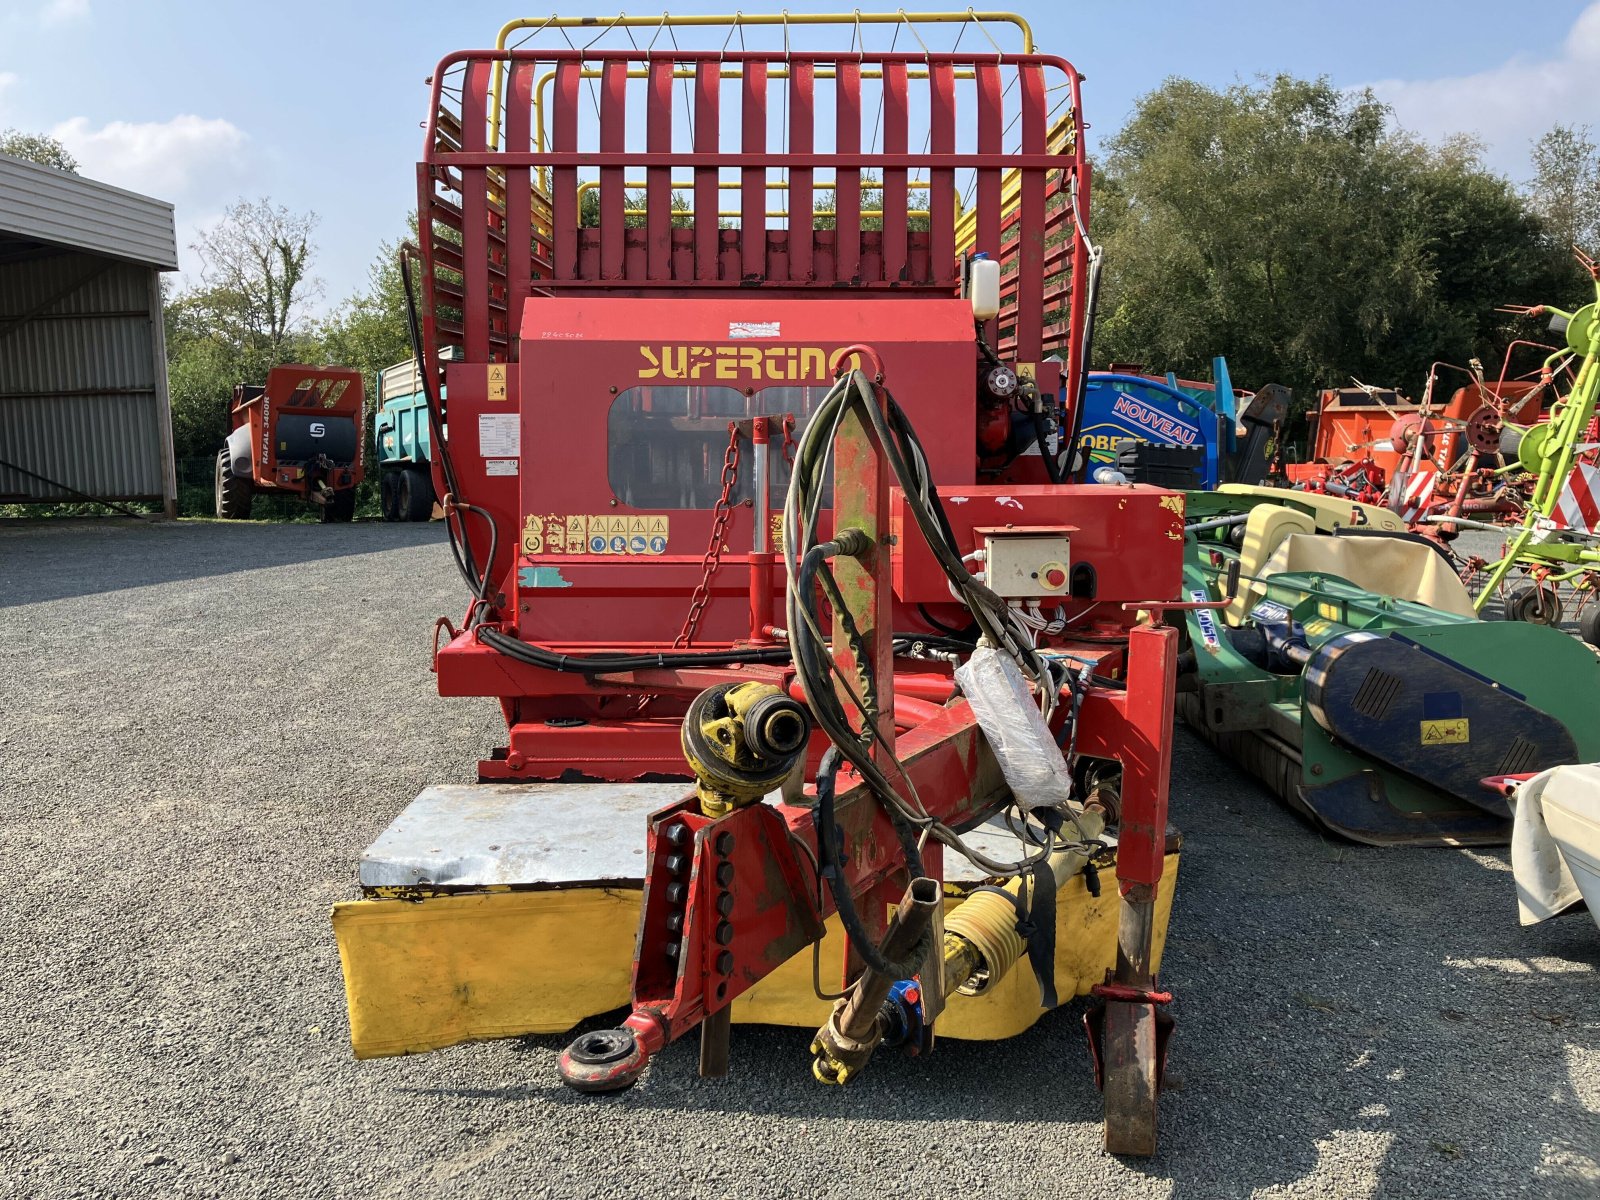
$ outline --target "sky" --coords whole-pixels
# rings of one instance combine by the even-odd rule
[[[321,309],[362,288],[380,242],[397,239],[415,202],[415,172],[428,100],[426,80],[440,57],[453,50],[488,47],[507,18],[545,12],[495,5],[394,0],[383,5],[287,0],[249,4],[226,0],[0,0],[0,126],[51,134],[65,144],[88,176],[174,202],[185,279],[194,279],[199,265],[189,244],[238,197],[263,198],[320,216],[314,270],[323,282]],[[1015,0],[1009,7],[1029,18],[1041,51],[1066,57],[1085,75],[1084,105],[1091,141],[1115,133],[1142,95],[1175,74],[1220,87],[1278,71],[1376,90],[1403,127],[1432,141],[1463,131],[1483,140],[1490,167],[1521,182],[1532,140],[1555,123],[1600,124],[1600,3],[1552,0],[1525,10],[1496,0],[1344,0],[1340,3],[1100,0]],[[675,0],[673,14],[755,11],[758,5]],[[780,0],[792,12],[835,11],[843,5]],[[612,15],[617,8],[571,5],[562,15]],[[927,9],[959,7],[936,0]]]

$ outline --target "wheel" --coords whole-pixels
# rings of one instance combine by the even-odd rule
[[[1103,1031],[1105,1130],[1105,1149],[1114,1155],[1153,1156],[1156,1148],[1157,1071],[1158,1051],[1157,1020],[1153,1004],[1114,1002],[1106,1004]]]
[[[249,518],[251,512],[254,487],[251,478],[235,475],[231,469],[228,450],[224,448],[217,455],[215,487],[215,514],[218,519],[240,520]]]
[[[1577,621],[1578,631],[1583,640],[1594,647],[1600,648],[1600,600],[1592,600],[1579,615]]]
[[[399,501],[399,477],[394,471],[386,471],[380,475],[380,509],[383,520],[389,522],[401,520]]]
[[[1521,587],[1511,593],[1505,604],[1505,619],[1556,626],[1560,624],[1563,611],[1561,601],[1553,589],[1539,585]]]
[[[347,523],[352,520],[357,496],[353,487],[336,492],[330,500],[320,508],[319,516],[321,523]]]
[[[401,521],[425,521],[430,518],[434,499],[431,477],[426,470],[415,467],[408,467],[399,473],[398,496],[398,507]]]

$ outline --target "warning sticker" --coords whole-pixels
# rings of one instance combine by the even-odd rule
[[[516,476],[518,472],[518,459],[488,459],[485,463],[485,474],[491,477],[502,476]]]
[[[1425,746],[1455,744],[1466,744],[1470,742],[1469,719],[1464,717],[1429,720],[1421,721],[1421,744]]]
[[[648,556],[666,554],[669,536],[669,518],[661,515],[638,515],[602,514],[592,515],[536,514],[525,517],[522,544],[523,554]]]
[[[520,458],[520,417],[518,413],[507,413],[485,413],[479,415],[479,452],[483,458]]]
[[[648,554],[662,554],[666,551],[668,539],[668,518],[661,516],[646,517],[646,546]]]
[[[608,518],[606,527],[607,537],[607,552],[614,555],[624,555],[629,553],[628,540],[628,517],[619,515]]]
[[[1215,650],[1221,645],[1214,611],[1209,609],[1194,610],[1195,620],[1201,632],[1203,642],[1208,649]],[[1209,602],[1210,598],[1203,590],[1191,589],[1191,601],[1199,603]]]
[[[504,401],[507,397],[507,366],[503,364],[490,364],[487,368],[487,398],[492,401]]]
[[[734,339],[749,338],[776,338],[781,336],[781,322],[752,322],[736,321],[729,324],[729,337]]]

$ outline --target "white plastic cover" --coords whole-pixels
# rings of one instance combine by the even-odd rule
[[[1511,848],[1511,861],[1516,885],[1521,925],[1531,925],[1566,911],[1587,898],[1599,924],[1600,914],[1594,903],[1600,896],[1600,765],[1560,766],[1536,775],[1518,786],[1511,803],[1515,820]]]
[[[1019,668],[1009,656],[991,647],[979,647],[955,673],[957,682],[970,704],[979,724],[1020,807],[1030,809],[1066,806],[1072,797],[1072,779],[1063,755],[1042,715]]]

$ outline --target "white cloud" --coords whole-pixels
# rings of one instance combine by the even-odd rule
[[[59,124],[50,131],[79,161],[83,175],[166,200],[184,199],[199,183],[207,193],[238,178],[244,167],[242,152],[249,136],[226,119],[183,114],[164,122],[111,122],[96,128],[85,117],[75,117]]]
[[[1579,15],[1556,54],[1542,58],[1518,53],[1495,67],[1470,74],[1415,80],[1389,79],[1369,84],[1378,97],[1392,107],[1400,125],[1433,141],[1459,132],[1475,135],[1487,144],[1489,164],[1517,179],[1527,176],[1530,143],[1556,123],[1600,126],[1600,93],[1593,84],[1600,71],[1600,3],[1592,3]]]
[[[49,0],[40,12],[40,23],[46,26],[54,26],[71,23],[87,18],[90,14],[90,0]]]

